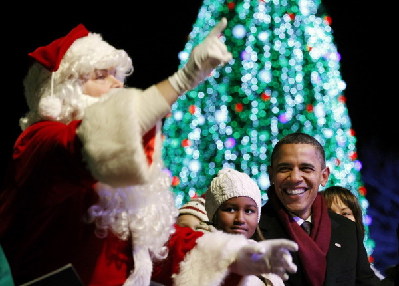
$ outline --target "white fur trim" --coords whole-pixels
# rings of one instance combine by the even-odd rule
[[[206,233],[197,240],[197,244],[186,256],[184,260],[180,264],[180,272],[173,277],[175,286],[216,286],[220,285],[229,273],[229,266],[236,258],[238,252],[241,247],[250,243],[250,241],[241,235],[225,233],[221,231],[212,232]]]
[[[43,118],[47,120],[57,120],[61,113],[62,109],[62,104],[61,100],[57,97],[53,96],[48,96],[43,98],[42,98],[39,103],[39,110],[38,112],[42,117]]]
[[[147,248],[141,247],[136,247],[140,249],[134,249],[133,253],[134,261],[134,270],[130,274],[128,278],[122,286],[136,286],[149,285],[150,283],[151,275],[153,267],[149,252]]]
[[[87,162],[89,170],[96,179],[113,187],[119,187],[146,183],[151,175],[152,167],[148,165],[142,142],[142,126],[152,126],[166,114],[170,111],[170,107],[159,93],[155,93],[151,98],[157,98],[158,94],[158,102],[150,103],[159,107],[154,109],[150,116],[143,118],[138,118],[143,113],[136,111],[141,108],[144,103],[142,98],[146,93],[138,89],[128,88],[130,89],[117,89],[107,100],[99,102],[87,107],[81,124],[77,130],[77,134],[83,145],[83,158]],[[162,143],[161,132],[161,122],[158,121],[155,150],[153,157],[154,161],[160,160]],[[149,94],[153,93],[155,88],[149,90]]]

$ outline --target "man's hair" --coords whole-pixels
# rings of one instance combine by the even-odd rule
[[[308,144],[314,146],[318,152],[322,160],[321,161],[322,168],[325,168],[325,152],[323,147],[317,139],[316,139],[312,136],[304,133],[298,132],[294,133],[292,133],[287,135],[277,142],[272,151],[270,165],[272,166],[276,155],[280,150],[282,145],[289,144]]]

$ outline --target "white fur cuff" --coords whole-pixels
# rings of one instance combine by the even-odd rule
[[[244,236],[233,234],[229,234],[219,231],[206,233],[202,237],[198,238],[196,247],[189,252],[180,264],[180,272],[174,276],[174,285],[179,286],[201,286],[205,285],[210,286],[216,286],[220,285],[228,274],[230,265],[236,258],[238,250],[250,242]]]
[[[151,175],[152,169],[148,163],[142,141],[143,135],[137,113],[141,103],[140,97],[142,92],[141,90],[133,89],[121,89],[116,91],[107,100],[93,104],[86,109],[84,117],[81,124],[77,130],[77,134],[83,145],[83,155],[93,176],[98,180],[113,187],[121,187],[146,183]],[[155,144],[155,151],[152,160],[157,161],[161,160],[161,148],[162,144],[160,130],[160,121],[158,121],[158,125]],[[158,114],[160,119],[163,115]]]

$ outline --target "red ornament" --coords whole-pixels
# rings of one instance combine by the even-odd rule
[[[190,105],[189,108],[189,112],[192,114],[194,114],[196,110],[196,106],[194,105]]]
[[[329,25],[333,24],[332,23],[332,18],[329,16],[325,16],[324,19],[328,24]]]
[[[292,13],[288,13],[289,18],[290,16],[291,21],[295,20],[296,14]]]
[[[175,176],[173,176],[172,179],[172,184],[171,182],[172,186],[176,186],[180,184],[180,180],[179,177]]]
[[[235,8],[236,4],[233,2],[229,2],[228,1],[227,6],[229,10],[233,10]]]
[[[314,108],[315,107],[311,104],[307,104],[306,109],[308,112],[313,112]]]
[[[357,153],[358,152],[350,152],[349,154],[349,158],[352,160],[356,160],[358,158]]]
[[[346,101],[346,97],[342,95],[341,94],[338,98],[338,101],[342,103],[345,103]]]
[[[271,97],[268,93],[264,92],[261,94],[261,99],[264,101],[269,101]]]
[[[185,139],[181,141],[183,142],[181,143],[183,147],[187,147],[191,146],[191,141],[189,139]]]
[[[360,195],[365,196],[366,196],[367,191],[365,187],[364,186],[360,186],[362,187],[359,187],[358,191]]]
[[[242,112],[244,108],[242,103],[238,103],[236,104],[235,105],[235,111],[238,112]]]

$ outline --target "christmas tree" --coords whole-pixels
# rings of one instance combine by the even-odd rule
[[[355,132],[352,128],[345,101],[344,89],[346,85],[340,75],[340,56],[334,43],[330,19],[320,0],[204,0],[185,47],[178,55],[182,65],[186,62],[192,48],[202,41],[207,34],[222,17],[227,17],[228,25],[222,36],[234,59],[228,64],[215,70],[211,76],[194,90],[187,92],[173,105],[171,114],[165,119],[164,126],[165,142],[163,151],[165,164],[172,177],[177,207],[188,201],[191,197],[203,194],[212,179],[222,167],[231,167],[246,173],[256,180],[262,192],[263,202],[267,200],[266,190],[270,184],[267,171],[273,146],[282,137],[288,133],[299,131],[312,135],[325,147],[327,163],[331,170],[328,186],[337,185],[346,187],[353,191],[358,198],[363,212],[363,218],[366,230],[365,243],[368,254],[372,253],[374,242],[369,236],[368,226],[372,221],[367,215],[368,203],[360,172],[361,164],[357,157]]]

